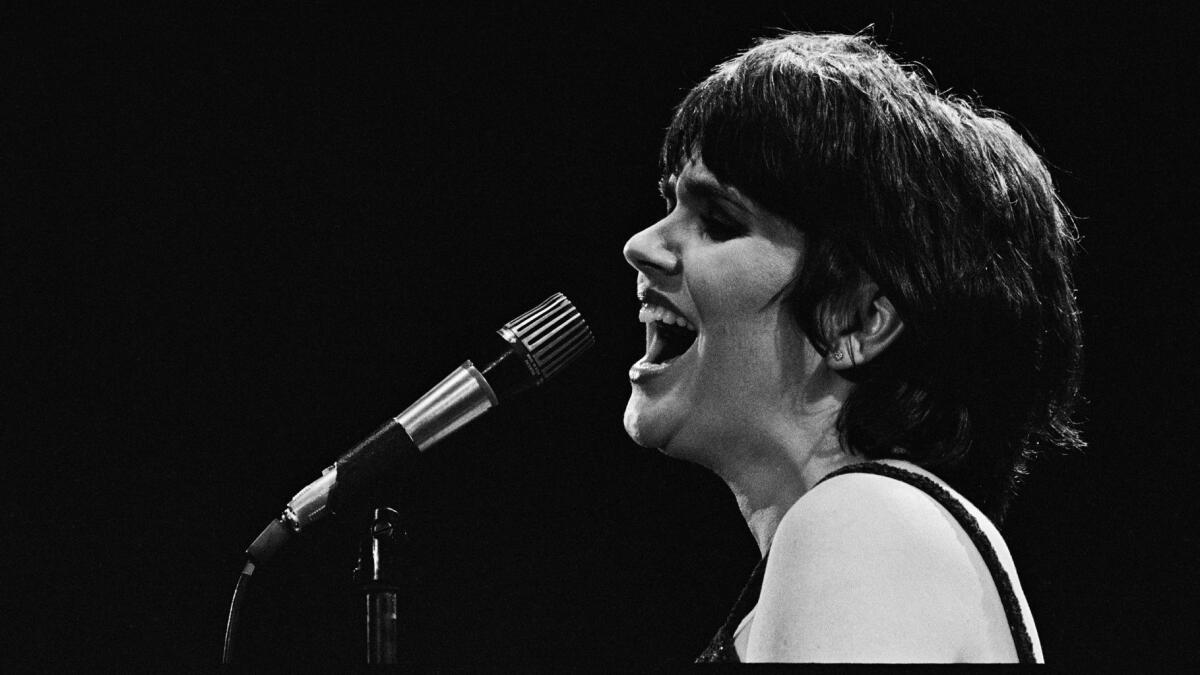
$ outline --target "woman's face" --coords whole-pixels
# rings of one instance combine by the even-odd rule
[[[669,206],[666,217],[635,235],[625,244],[624,256],[638,272],[638,294],[643,303],[638,319],[646,324],[647,353],[630,370],[632,392],[623,418],[627,432],[637,443],[708,465],[739,448],[753,446],[774,416],[794,416],[797,396],[819,358],[783,305],[804,253],[804,236],[780,217],[765,210],[730,186],[720,184],[699,159],[688,163],[662,187]]]

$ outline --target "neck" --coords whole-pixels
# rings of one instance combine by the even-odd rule
[[[765,557],[780,522],[792,505],[828,473],[858,461],[841,447],[831,427],[825,427],[824,431],[811,436],[803,433],[785,435],[792,442],[779,445],[772,451],[762,451],[742,456],[738,466],[715,470],[731,490],[761,554]]]
[[[859,460],[842,445],[836,429],[837,417],[853,386],[824,364],[808,342],[803,341],[800,362],[810,364],[802,389],[793,390],[785,382],[779,385],[780,395],[772,399],[784,403],[775,409],[759,407],[745,411],[744,424],[730,424],[731,437],[718,439],[715,445],[722,450],[710,456],[709,468],[724,480],[732,492],[762,556],[766,556],[780,522],[794,503],[829,473]]]

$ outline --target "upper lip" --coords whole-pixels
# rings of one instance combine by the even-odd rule
[[[662,294],[651,288],[639,289],[638,298],[643,304],[654,305],[666,308],[679,316],[691,321],[689,317]]]

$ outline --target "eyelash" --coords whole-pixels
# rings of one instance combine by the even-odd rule
[[[700,219],[702,224],[703,235],[714,241],[722,242],[734,239],[741,236],[745,233],[744,228],[707,215],[701,215]]]
[[[700,214],[700,220],[702,227],[701,233],[706,237],[714,241],[721,242],[728,241],[743,236],[746,232],[745,228],[739,225],[729,223],[707,214]],[[666,205],[666,213],[670,213],[676,208],[676,201],[663,195]]]

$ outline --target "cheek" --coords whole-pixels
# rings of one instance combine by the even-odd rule
[[[717,255],[698,261],[697,268],[704,271],[689,279],[689,288],[697,304],[701,320],[717,322],[757,315],[777,298],[781,290],[794,278],[800,256],[789,251],[782,251],[769,247],[757,246],[747,240],[736,240],[726,244],[726,248]],[[749,242],[741,246],[733,246],[742,241]]]

